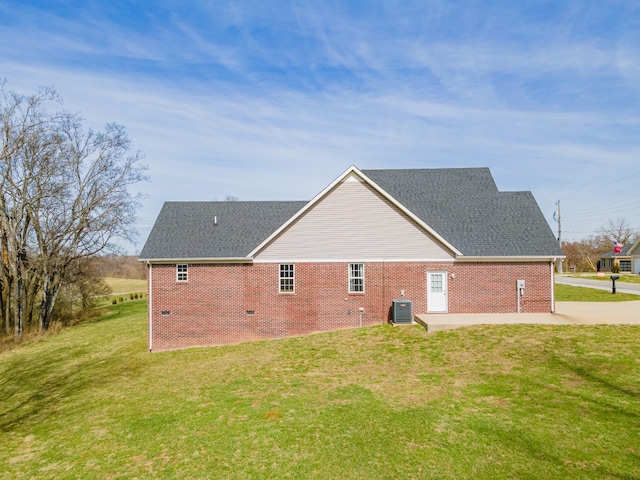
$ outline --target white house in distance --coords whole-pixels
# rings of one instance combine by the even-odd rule
[[[618,263],[621,273],[629,273],[640,274],[640,239],[632,245],[625,245],[620,252],[611,251],[600,256],[600,271],[610,271],[615,263]]]

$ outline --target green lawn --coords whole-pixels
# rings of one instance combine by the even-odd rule
[[[640,283],[640,275],[625,274],[623,273],[619,274],[615,274],[607,273],[603,276],[600,277],[595,274],[591,273],[592,274],[584,274],[574,275],[575,277],[593,280],[597,280],[611,282],[611,275],[619,275],[620,279],[616,282],[633,283]]]
[[[104,277],[104,281],[112,288],[113,295],[145,292],[146,294],[147,288],[147,281],[139,279],[133,279],[110,277]]]
[[[608,302],[631,301],[635,301],[640,299],[640,296],[631,294],[627,294],[618,292],[614,295],[611,291],[595,289],[584,287],[573,286],[561,284],[555,284],[555,295],[556,301],[571,301],[594,302]]]
[[[233,346],[151,354],[146,351],[146,301],[135,300],[109,307],[108,315],[0,355],[0,478],[276,478],[389,478],[488,479],[559,478],[639,478],[640,469],[640,329],[632,326],[485,326],[427,334],[420,326],[395,327],[384,326]]]

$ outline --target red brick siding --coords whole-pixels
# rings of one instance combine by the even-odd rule
[[[520,301],[520,308],[522,313],[543,313],[551,311],[551,276],[549,263],[542,262],[538,263],[465,263],[459,264],[451,271],[455,273],[455,278],[449,278],[449,313],[508,313],[517,311],[517,296],[516,281],[520,279],[525,280],[525,291]]]
[[[521,312],[549,312],[551,308],[551,276],[548,262],[522,263],[365,263],[365,293],[348,294],[348,263],[295,263],[295,293],[279,293],[279,263],[237,264],[189,264],[188,283],[176,282],[176,265],[153,265],[151,293],[152,341],[153,350],[165,350],[197,346],[229,344],[253,340],[279,338],[316,332],[386,323],[389,319],[392,300],[400,298],[400,291],[404,289],[406,300],[412,300],[414,314],[427,312],[426,274],[432,270],[448,271],[448,309],[450,313],[504,313],[517,311],[516,279],[525,279],[526,285],[525,294],[521,301]],[[364,308],[362,316],[358,310]]]

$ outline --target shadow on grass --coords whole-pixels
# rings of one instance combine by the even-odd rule
[[[598,421],[609,423],[620,427],[621,431],[628,430],[630,434],[640,428],[640,410],[638,401],[640,397],[640,391],[632,386],[616,382],[613,376],[598,372],[598,367],[571,363],[557,358],[553,358],[554,363],[562,369],[575,375],[587,387],[577,388],[566,388],[563,393],[569,399],[574,398],[586,409],[589,405],[594,409],[598,409],[600,413],[596,418],[597,413],[590,414]],[[620,440],[620,449],[627,448],[625,455],[629,456],[634,453],[629,449],[632,445],[623,445],[623,436]],[[627,478],[640,479],[640,475],[632,477],[625,475],[619,478]],[[619,475],[606,470],[606,475],[613,476]]]
[[[640,399],[640,390],[632,388],[615,383],[608,377],[604,375],[598,375],[592,372],[592,370],[584,366],[574,365],[556,358],[556,362],[567,370],[572,372],[590,384],[597,387],[601,390],[606,390],[614,392],[622,396],[627,396],[634,400]],[[635,416],[640,416],[636,412]]]
[[[18,427],[35,423],[51,414],[62,411],[66,408],[73,408],[73,404],[94,389],[107,385],[124,375],[133,375],[141,368],[138,362],[125,360],[123,356],[131,355],[126,341],[120,345],[109,345],[103,342],[94,342],[95,336],[81,342],[75,337],[68,343],[50,344],[44,349],[25,348],[1,359],[0,366],[0,432],[8,432]],[[85,323],[101,322],[132,315],[132,311],[145,306],[133,305],[126,311],[116,310],[105,316],[91,320]],[[97,331],[90,335],[100,335],[105,332]]]
[[[52,413],[60,410],[73,399],[79,397],[89,389],[101,384],[105,384],[118,377],[122,372],[97,367],[105,366],[103,360],[84,360],[76,364],[71,368],[67,365],[65,359],[52,362],[37,362],[26,367],[15,362],[9,362],[1,384],[0,401],[0,431],[10,432],[20,425],[28,425],[34,423]],[[65,371],[56,371],[56,366],[63,366]]]
[[[482,431],[481,435],[500,445],[506,450],[521,452],[526,452],[526,457],[530,458],[532,462],[514,462],[509,468],[512,478],[617,478],[629,480],[640,480],[640,476],[622,471],[616,471],[616,466],[610,465],[605,455],[581,459],[576,459],[575,454],[557,447],[555,443],[539,437],[529,431],[506,426],[493,424],[490,428],[491,432]],[[629,461],[625,465],[632,465],[637,462]],[[627,456],[638,457],[631,453],[626,453]]]
[[[620,478],[640,480],[638,469],[637,431],[640,427],[640,393],[637,383],[625,384],[619,375],[607,375],[609,364],[591,364],[588,360],[571,362],[552,355],[548,359],[548,366],[560,382],[547,383],[545,374],[506,379],[515,396],[537,399],[535,402],[523,401],[516,409],[518,419],[515,424],[494,419],[481,419],[475,430],[488,441],[500,445],[505,449],[526,452],[527,457],[547,465],[550,471],[563,471],[568,478]],[[514,397],[507,399],[515,404],[518,400]],[[518,475],[531,475],[525,470]],[[593,438],[599,438],[598,442],[593,443]],[[629,365],[629,370],[636,367]]]

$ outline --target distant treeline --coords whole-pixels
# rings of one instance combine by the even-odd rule
[[[128,278],[135,279],[146,279],[146,265],[138,260],[136,256],[110,255],[102,255],[93,257],[89,259],[90,269],[95,276],[104,277]]]

